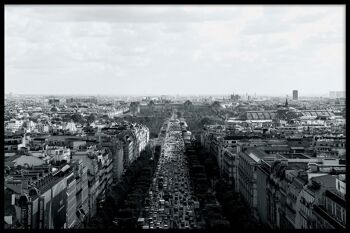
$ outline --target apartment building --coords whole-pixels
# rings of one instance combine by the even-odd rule
[[[328,185],[332,186],[325,190],[323,189],[319,198],[313,205],[312,212],[314,217],[313,222],[313,228],[318,229],[346,229],[346,211],[345,188],[345,175],[335,176],[335,179],[331,179]],[[335,187],[332,185],[335,184]]]
[[[251,209],[253,214],[256,219],[258,219],[257,193],[257,170],[261,163],[262,158],[271,157],[271,156],[261,151],[254,148],[243,150],[238,153],[239,157],[238,174],[239,191],[245,201]],[[271,155],[277,158],[283,158],[276,155]]]
[[[5,183],[5,188],[13,190],[16,201],[13,203],[19,211],[17,213],[17,218],[25,230],[26,229],[60,229],[67,228],[67,220],[66,216],[67,212],[67,178],[71,176],[73,171],[68,164],[62,168],[53,172],[51,166],[39,166],[30,170],[23,170],[22,175],[12,175]]]
[[[11,132],[15,132],[21,129],[23,124],[23,121],[22,120],[12,119],[5,125],[5,130],[7,130]]]
[[[21,144],[22,144],[23,140],[23,136],[21,135],[6,135],[4,139],[4,151],[7,152],[18,151]]]

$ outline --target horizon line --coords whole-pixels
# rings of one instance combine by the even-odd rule
[[[262,97],[266,96],[271,97],[283,97],[292,98],[292,94],[274,94],[246,93],[223,93],[217,94],[219,93],[203,94],[197,94],[193,93],[189,94],[156,94],[157,93],[149,94],[150,93],[144,94],[63,94],[57,93],[53,94],[41,93],[36,94],[32,93],[23,93],[7,92],[9,93],[5,93],[5,95],[23,95],[44,96],[88,96],[92,97],[107,96],[119,96],[117,97],[123,96],[121,97],[128,96],[148,96],[146,97],[153,96],[229,96],[233,94],[243,96],[253,96],[251,97],[257,96]],[[305,97],[310,97],[329,96],[330,93],[320,93],[316,94],[309,93],[311,94],[305,94],[301,95],[299,94],[298,98]],[[344,92],[345,94],[345,91],[339,91],[340,92]]]

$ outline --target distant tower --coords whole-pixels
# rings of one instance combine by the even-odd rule
[[[293,100],[298,100],[298,90],[293,90]]]
[[[288,107],[288,102],[286,97],[285,106],[286,107]]]

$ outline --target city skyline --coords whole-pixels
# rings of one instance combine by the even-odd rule
[[[4,154],[4,184],[3,197],[4,229],[54,229],[111,230],[118,231],[143,229],[233,231],[238,230],[329,229],[346,230],[346,164],[345,5],[94,5],[22,5],[5,5]]]
[[[82,96],[101,97],[124,97],[128,96],[133,97],[155,97],[170,96],[175,97],[173,96],[186,97],[212,97],[225,96],[229,99],[232,94],[236,95],[236,94],[242,97],[248,96],[255,97],[253,96],[260,97],[273,97],[293,99],[292,93],[277,94],[275,95],[267,93],[246,93],[248,92],[242,93],[235,92],[227,93],[222,93],[200,94],[193,93],[185,94],[172,94],[160,93],[130,94],[87,94],[89,93],[84,94],[56,93],[17,93],[9,91],[10,92],[5,92],[5,95],[10,95],[15,96],[13,95],[24,96],[43,96],[50,97],[50,96],[54,97],[58,96],[59,97]],[[316,95],[314,94],[302,94],[301,96],[299,92],[299,98],[318,97],[325,98],[329,98],[332,93],[336,92],[340,92],[346,94],[346,91],[330,91],[327,93],[321,93]]]
[[[298,90],[300,96],[327,96],[330,91],[345,91],[345,6],[61,6],[22,6],[5,6],[5,92],[24,94],[35,93],[65,95],[73,94],[90,95],[226,95],[233,93],[279,96],[292,96],[292,90]]]

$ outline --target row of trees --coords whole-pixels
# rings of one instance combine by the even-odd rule
[[[68,122],[73,121],[74,123],[78,123],[83,125],[87,123],[88,125],[96,120],[97,120],[97,114],[91,113],[91,114],[84,117],[82,114],[78,113],[73,113],[75,114],[67,114],[61,117],[59,116],[51,118],[51,122],[53,123],[62,121],[64,122]],[[33,117],[30,117],[29,120],[34,121],[32,122],[38,123],[38,119]],[[104,118],[106,118],[105,116]],[[108,116],[107,117],[108,119]]]
[[[225,123],[223,121],[211,107],[203,108],[205,107],[195,107],[193,106],[192,108],[188,108],[184,111],[179,111],[179,113],[178,114],[185,118],[190,130],[193,132],[202,130],[204,125],[217,124],[221,124]]]
[[[254,228],[261,227],[254,221],[248,206],[244,202],[241,198],[240,194],[234,191],[232,187],[223,180],[220,177],[219,169],[216,158],[212,155],[204,150],[198,143],[197,146],[197,152],[199,156],[199,161],[203,164],[205,168],[206,174],[210,183],[214,184],[215,196],[219,202],[222,208],[223,214],[230,223],[230,225],[236,227],[240,229]]]
[[[143,161],[137,165],[141,165],[141,167],[136,167],[137,171],[135,179],[129,190],[125,199],[122,203],[118,212],[116,216],[119,222],[117,227],[130,229],[131,228],[135,228],[137,224],[137,218],[140,214],[143,208],[144,203],[146,196],[148,193],[147,191],[151,184],[154,171],[155,171],[156,165],[159,158],[158,154],[156,155],[154,160],[151,160],[152,156],[152,152],[149,148],[142,155]]]
[[[154,138],[158,137],[158,134],[163,123],[170,115],[168,114],[164,114],[156,113],[152,116],[142,116],[144,115],[132,116],[128,115],[117,119],[116,120],[120,122],[125,120],[126,121],[138,123],[145,125],[150,131],[150,138]]]
[[[216,184],[215,189],[216,196],[218,200],[221,204],[223,208],[223,212],[232,225],[240,229],[255,229],[263,227],[258,225],[254,220],[253,216],[252,216],[248,206],[244,202],[241,198],[240,194],[236,192],[232,191],[232,190],[227,183],[220,179]]]
[[[139,158],[133,162],[121,178],[121,181],[114,185],[107,191],[105,202],[95,218],[90,223],[90,228],[118,228],[127,226],[132,227],[137,222],[133,217],[139,213],[145,193],[146,195],[145,189],[148,187],[157,162],[159,157],[155,155],[153,160],[153,153],[150,147],[146,147],[146,150],[142,151]],[[123,222],[121,221],[117,227],[113,222],[117,218],[123,218],[130,217],[130,221]]]
[[[196,147],[190,144],[186,144],[186,152],[187,158],[189,162],[190,174],[195,194],[198,198],[200,203],[201,208],[201,213],[206,223],[206,228],[215,229],[222,229],[229,228],[230,224],[225,218],[222,213],[222,209],[217,203],[216,199],[212,192],[210,192],[210,183],[206,174],[205,169],[203,162],[204,161],[200,162],[199,155]]]

